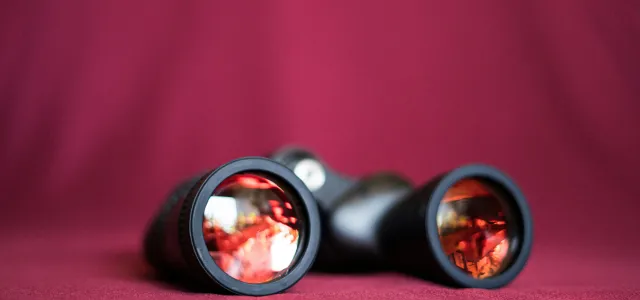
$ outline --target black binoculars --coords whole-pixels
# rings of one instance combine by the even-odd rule
[[[159,273],[171,279],[189,283],[196,288],[213,292],[260,296],[282,292],[295,284],[310,270],[326,272],[357,272],[398,271],[446,286],[466,288],[499,288],[511,282],[523,269],[529,257],[533,233],[530,211],[524,196],[512,179],[498,169],[482,164],[465,165],[437,176],[423,185],[415,186],[407,179],[395,173],[382,172],[357,179],[337,173],[312,152],[301,148],[284,148],[264,157],[247,157],[232,161],[214,170],[203,173],[179,185],[156,215],[145,236],[144,251],[146,259]]]

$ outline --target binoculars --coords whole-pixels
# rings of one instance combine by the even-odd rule
[[[449,287],[494,289],[507,285],[518,275],[527,263],[533,239],[532,218],[525,197],[512,179],[496,168],[481,164],[465,165],[436,176],[426,183],[416,186],[397,173],[381,172],[358,178],[351,178],[335,171],[309,150],[291,147],[281,149],[264,157],[245,157],[230,162],[216,169],[199,174],[177,186],[150,224],[144,239],[144,253],[147,260],[159,273],[172,280],[180,281],[198,289],[217,293],[262,296],[282,292],[294,285],[310,270],[326,272],[360,272],[397,271]]]

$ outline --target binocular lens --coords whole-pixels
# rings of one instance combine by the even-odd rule
[[[508,209],[503,199],[479,180],[471,179],[462,179],[449,188],[439,203],[437,214],[437,228],[442,249],[453,264],[475,279],[482,279],[491,277],[500,273],[504,267],[509,265],[510,233],[507,227]]]
[[[278,278],[285,274],[293,264],[299,247],[300,237],[305,220],[298,211],[300,205],[294,201],[293,193],[286,186],[276,184],[277,179],[264,175],[246,173],[234,175],[226,179],[216,188],[208,201],[204,211],[203,232],[205,241],[210,254],[219,268],[232,277],[246,283],[265,283]]]
[[[185,284],[197,290],[255,296],[263,296],[281,292],[293,286],[307,273],[314,261],[318,250],[320,237],[320,222],[316,204],[312,194],[300,179],[287,167],[269,159],[257,157],[245,157],[227,163],[213,170],[208,171],[178,185],[155,216],[145,235],[144,250],[147,260],[158,272],[161,277]]]

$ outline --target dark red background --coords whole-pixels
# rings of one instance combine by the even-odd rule
[[[549,298],[640,298],[637,229],[637,170],[640,166],[640,6],[637,1],[343,1],[271,2],[211,1],[4,1],[0,6],[0,223],[3,237],[0,252],[0,299],[23,297],[97,299],[136,297],[146,299],[211,298],[182,291],[149,280],[139,255],[140,238],[146,222],[175,182],[193,173],[244,155],[260,155],[290,143],[310,147],[336,168],[354,176],[385,169],[398,170],[420,183],[441,171],[469,162],[487,162],[505,170],[522,186],[534,212],[536,240],[529,266],[511,286],[496,291],[452,290],[390,273],[373,276],[308,276],[281,298],[425,299],[451,297],[474,299]]]

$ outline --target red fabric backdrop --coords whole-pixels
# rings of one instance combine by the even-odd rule
[[[140,236],[147,221],[174,183],[190,174],[240,156],[264,154],[290,142],[312,148],[336,168],[354,176],[389,168],[403,173],[418,182],[463,163],[486,162],[505,170],[521,185],[533,208],[536,236],[531,263],[514,284],[500,291],[451,291],[430,284],[393,275],[341,277],[308,276],[291,292],[281,296],[396,298],[395,291],[406,298],[445,297],[580,297],[637,296],[638,261],[631,256],[637,252],[637,187],[640,146],[640,6],[637,1],[465,1],[261,2],[221,1],[4,1],[0,6],[0,223],[4,237],[0,253],[0,297],[86,298],[191,296],[144,279],[138,253]]]

